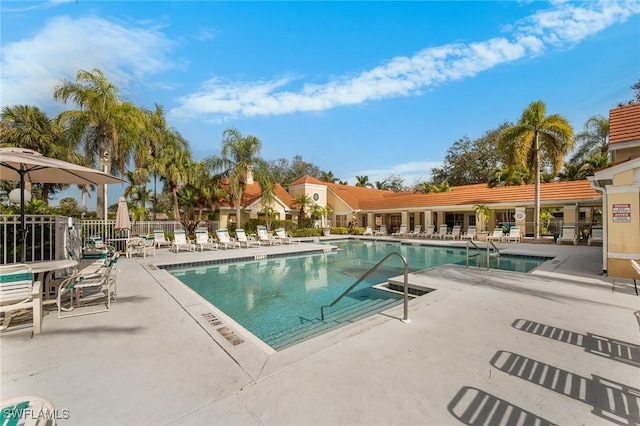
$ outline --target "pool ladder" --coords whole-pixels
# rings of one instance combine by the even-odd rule
[[[408,264],[405,256],[398,252],[391,252],[379,262],[365,273],[330,304],[321,307],[321,319],[323,322],[325,318],[324,309],[332,307],[359,284],[368,276],[375,271],[388,259],[393,256],[399,256],[404,264],[404,315],[403,322],[410,322],[408,315]]]
[[[482,255],[480,247],[472,240],[468,240],[466,244],[466,266],[468,269],[470,261],[470,257],[474,257]],[[490,270],[490,261],[491,257],[497,258],[498,266],[500,261],[500,252],[499,250],[492,241],[487,241],[486,248],[487,270]],[[470,253],[470,246],[473,246],[477,251],[477,253]],[[491,250],[493,247],[493,251]]]

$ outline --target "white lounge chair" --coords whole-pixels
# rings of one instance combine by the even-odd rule
[[[195,239],[195,249],[200,249],[201,252],[205,249],[216,250],[218,249],[218,244],[209,238],[208,230],[204,228],[199,228],[195,230],[196,241]]]
[[[509,234],[503,237],[501,241],[508,242],[520,242],[522,237],[521,235],[520,228],[516,226],[512,226],[509,230]]]
[[[387,230],[386,225],[381,225],[379,229],[375,231],[374,232],[374,236],[386,236],[387,234]]]
[[[468,240],[474,240],[476,237],[477,231],[477,227],[472,225],[470,226],[469,226],[466,233],[462,235],[461,234],[461,239]]]
[[[240,244],[238,241],[232,240],[229,234],[227,229],[217,229],[216,232],[219,246],[225,249],[232,248],[239,248]]]
[[[275,245],[282,244],[282,240],[281,242],[278,238],[274,238],[270,236],[269,235],[267,229],[264,225],[258,225],[257,227],[258,239],[261,243],[269,244],[270,245]]]
[[[603,242],[603,227],[601,226],[592,226],[591,233],[588,240],[588,244],[590,247],[593,243],[597,243],[602,244]]]
[[[373,236],[373,231],[371,227],[369,226],[368,225],[363,233],[363,236]]]
[[[183,248],[189,251],[194,251],[195,249],[192,243],[187,239],[186,232],[183,230],[174,230],[174,239],[172,243],[171,250],[177,252],[182,248]]]
[[[563,225],[562,228],[562,233],[557,240],[557,244],[561,244],[565,242],[568,242],[574,245],[578,245],[578,236],[576,232],[576,228],[575,225]]]
[[[448,234],[448,225],[444,224],[443,224],[439,226],[439,231],[430,237],[435,239],[436,238],[441,239],[445,238],[443,237]]]
[[[30,267],[25,264],[20,263],[0,266],[0,313],[4,314],[0,325],[0,330],[3,330],[9,326],[12,316],[24,309],[32,309],[33,313],[33,334],[38,334],[41,332],[42,310],[42,300],[41,281],[33,281],[33,274]]]
[[[429,226],[425,231],[421,233],[418,237],[425,238],[432,238],[433,234],[434,235],[436,227],[434,226]]]
[[[443,239],[451,239],[453,240],[462,238],[461,237],[461,226],[457,225],[454,225],[452,229],[451,233],[448,233],[443,236]]]
[[[486,237],[487,241],[502,241],[504,235],[503,230],[502,228],[495,228],[491,234]]]
[[[278,238],[284,243],[286,244],[299,243],[300,241],[299,239],[289,236],[284,228],[279,228],[275,230],[276,236]]]
[[[408,233],[407,236],[407,237],[414,238],[414,237],[416,238],[420,236],[421,230],[421,225],[418,225],[414,226],[413,230]]]
[[[166,240],[165,234],[163,230],[154,230],[153,234],[154,236],[154,240],[156,247],[156,248],[165,247],[171,247],[172,243],[173,242],[167,239]]]
[[[392,233],[391,236],[394,237],[403,237],[407,235],[407,229],[406,225],[402,224],[397,232]]]
[[[247,248],[252,247],[258,247],[261,245],[260,241],[255,240],[253,237],[247,237],[246,233],[245,233],[244,229],[240,228],[237,228],[235,232],[236,232],[236,237],[238,242],[241,248],[243,245]]]

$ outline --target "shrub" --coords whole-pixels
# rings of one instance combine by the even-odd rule
[[[291,236],[294,237],[318,237],[322,235],[322,229],[320,228],[295,228],[297,229],[292,229],[288,231]]]
[[[363,235],[365,228],[363,227],[353,227],[350,233],[353,235]]]
[[[330,233],[332,234],[341,235],[345,235],[349,234],[349,232],[348,228],[344,227],[331,227],[330,229]]]

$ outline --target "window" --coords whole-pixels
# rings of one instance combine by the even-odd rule
[[[319,195],[318,193],[314,193],[312,197],[314,201],[318,201],[319,199]]]
[[[335,217],[335,226],[340,227],[346,227],[348,226],[347,219],[347,215],[345,214],[339,214],[341,215],[336,214]]]

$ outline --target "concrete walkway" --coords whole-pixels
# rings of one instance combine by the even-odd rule
[[[53,311],[44,316],[42,334],[31,338],[31,327],[17,326],[0,335],[2,399],[24,394],[37,394],[51,399],[60,411],[60,425],[196,425],[229,424],[265,425],[374,424],[481,425],[498,424],[554,424],[567,425],[640,424],[640,333],[632,312],[640,308],[640,298],[635,295],[631,281],[602,278],[602,247],[509,244],[506,251],[557,256],[534,273],[526,274],[445,266],[412,275],[411,281],[436,290],[410,302],[410,323],[403,323],[401,306],[276,353],[246,334],[231,321],[157,265],[320,248],[318,244],[304,243],[298,245],[175,254],[161,248],[155,257],[123,259],[119,262],[118,299],[111,312],[60,320]]]

